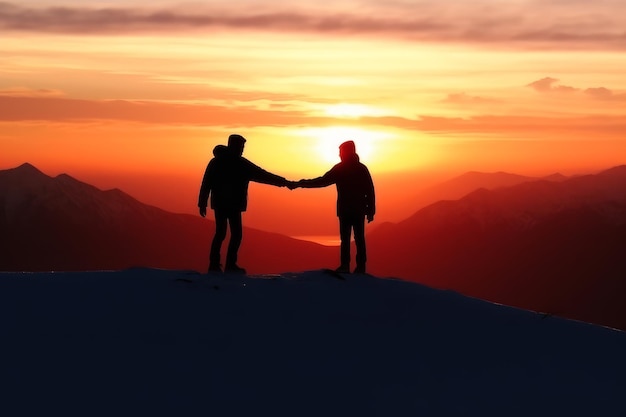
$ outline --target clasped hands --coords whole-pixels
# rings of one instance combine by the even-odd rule
[[[297,188],[302,187],[302,185],[305,180],[293,181],[285,180],[285,185],[289,190],[293,190]],[[366,218],[367,218],[368,223],[372,222],[374,219],[374,215],[372,214],[367,214]]]
[[[293,190],[300,187],[303,180],[299,180],[301,181],[286,181],[286,186],[289,190]]]

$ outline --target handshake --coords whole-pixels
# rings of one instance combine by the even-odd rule
[[[304,180],[296,181],[290,181],[286,180],[285,185],[289,190],[293,190],[297,188],[301,187]]]

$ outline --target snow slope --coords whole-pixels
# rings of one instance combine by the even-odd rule
[[[62,415],[67,416],[261,416],[626,416],[626,333],[615,330],[498,305],[403,281],[351,275],[344,282],[318,271],[266,276],[209,276],[183,271],[135,269],[121,271],[77,273],[0,273],[0,306],[2,351],[0,416]]]

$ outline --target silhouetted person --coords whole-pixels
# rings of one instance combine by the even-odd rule
[[[354,141],[347,141],[340,145],[339,154],[341,161],[321,177],[313,179],[299,181],[296,185],[305,188],[312,188],[325,187],[335,183],[337,190],[337,213],[339,220],[341,244],[340,251],[340,266],[335,270],[339,272],[350,272],[350,238],[353,230],[357,253],[355,273],[366,273],[365,217],[369,222],[373,221],[375,213],[375,195],[373,182],[368,168],[361,163],[355,149]]]
[[[228,225],[230,225],[230,239],[228,247],[224,271],[245,273],[245,269],[237,266],[237,255],[242,239],[242,212],[247,210],[247,202],[248,186],[250,181],[268,184],[281,187],[290,184],[286,179],[266,171],[251,162],[242,156],[246,139],[240,135],[233,134],[228,137],[228,147],[220,144],[213,149],[214,157],[209,163],[204,174],[199,194],[198,203],[200,215],[205,218],[209,194],[211,198],[210,206],[214,210],[216,227],[211,247],[209,261],[209,271],[221,271],[220,255],[221,247],[226,235]]]

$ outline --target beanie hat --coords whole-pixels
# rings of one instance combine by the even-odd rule
[[[231,134],[228,139],[228,146],[231,147],[238,145],[243,145],[246,141],[246,139],[242,136],[238,134]]]
[[[347,141],[341,144],[339,147],[340,150],[349,154],[352,154],[356,153],[355,143],[351,140],[349,141]]]

